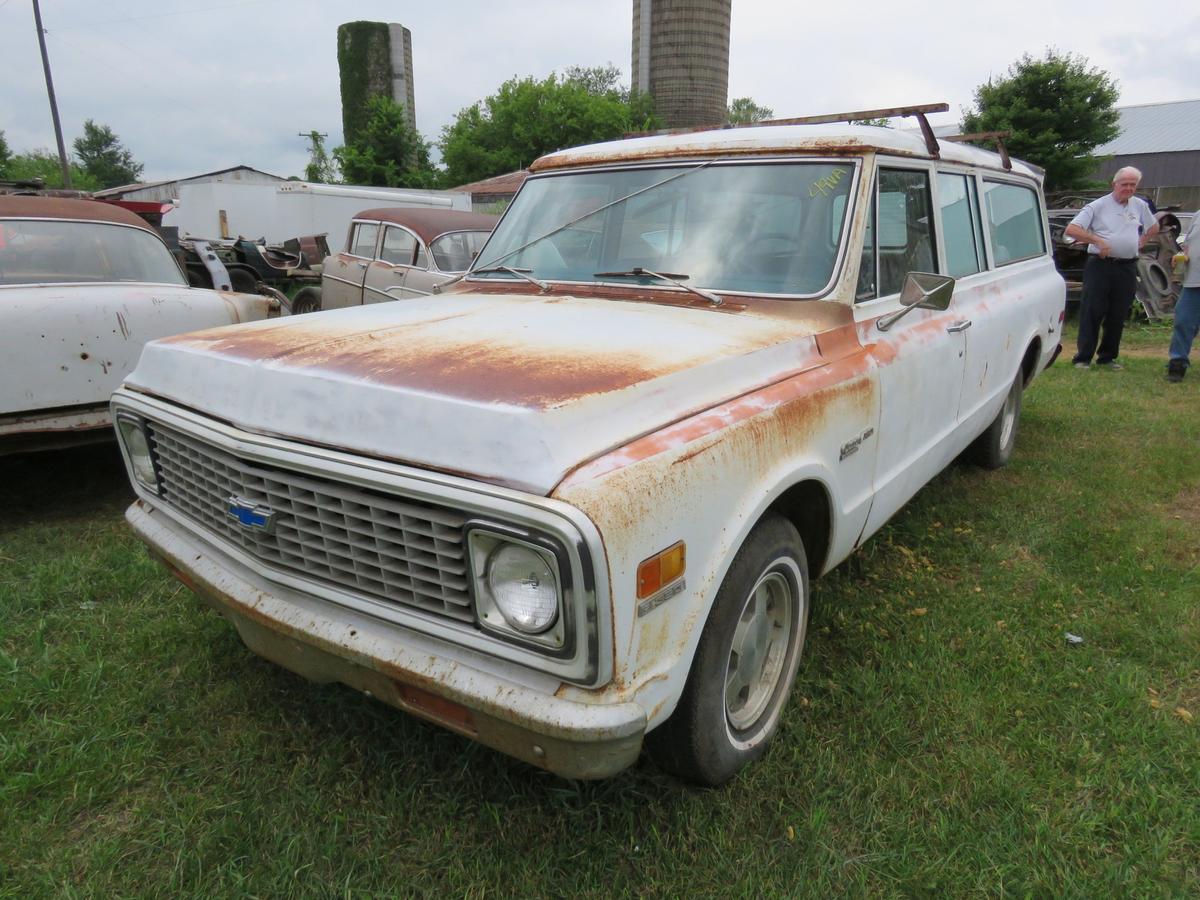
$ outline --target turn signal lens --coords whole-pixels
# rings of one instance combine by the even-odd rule
[[[639,564],[637,572],[637,599],[644,599],[651,596],[683,575],[686,563],[686,545],[681,541],[645,560]]]

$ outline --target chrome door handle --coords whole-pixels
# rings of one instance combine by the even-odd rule
[[[946,328],[947,333],[959,333],[964,331],[971,327],[973,321],[969,320],[961,320],[951,325]]]
[[[362,269],[366,269],[368,267],[369,263],[362,261],[356,261],[357,266]]]

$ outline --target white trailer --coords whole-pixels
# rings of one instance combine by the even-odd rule
[[[244,181],[212,180],[178,184],[178,206],[164,216],[163,225],[179,227],[181,237],[266,239],[267,243],[278,243],[301,235],[328,234],[331,246],[341,246],[353,215],[367,208],[384,207],[421,207],[471,211],[471,195],[463,192],[321,184],[302,182],[255,183]]]

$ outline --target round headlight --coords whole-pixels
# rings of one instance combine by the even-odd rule
[[[151,452],[144,431],[138,422],[122,416],[118,421],[119,426],[130,461],[132,470],[136,480],[144,486],[157,491],[157,476]]]
[[[510,626],[524,633],[535,634],[545,631],[555,623],[558,610],[558,592],[555,574],[544,558],[534,550],[517,544],[505,543],[492,554],[487,566],[487,584],[496,606]]]

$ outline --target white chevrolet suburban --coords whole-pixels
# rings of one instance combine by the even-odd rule
[[[1051,258],[1038,170],[988,151],[887,128],[843,125],[783,125],[644,137],[557,152],[540,159],[467,275],[435,296],[204,331],[152,342],[111,403],[137,499],[127,517],[156,558],[236,627],[249,649],[315,681],[337,681],[533,764],[570,778],[606,777],[632,764],[645,742],[667,769],[696,782],[718,785],[764,751],[779,722],[805,646],[811,580],[845,559],[939,471],[966,450],[985,466],[1004,465],[1013,450],[1023,389],[1057,356],[1065,290]]]

